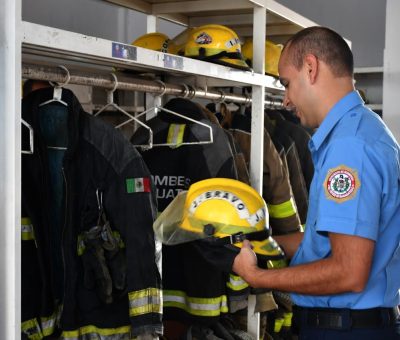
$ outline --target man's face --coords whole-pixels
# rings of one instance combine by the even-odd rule
[[[310,119],[309,105],[307,103],[309,102],[308,89],[308,84],[305,70],[303,65],[302,69],[298,70],[295,67],[291,62],[289,56],[290,52],[286,48],[282,54],[280,59],[278,68],[279,68],[280,81],[285,88],[284,104],[289,108],[293,110],[299,118],[302,125],[312,127],[314,125]]]

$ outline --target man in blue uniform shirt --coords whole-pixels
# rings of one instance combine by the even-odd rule
[[[315,168],[310,190],[309,207],[305,232],[275,237],[292,259],[289,268],[270,270],[259,269],[249,242],[247,242],[235,260],[233,270],[253,286],[292,292],[292,298],[297,307],[294,315],[300,339],[396,339],[395,320],[398,316],[400,280],[400,175],[399,146],[390,131],[378,116],[367,108],[353,86],[353,55],[347,44],[336,32],[324,27],[311,27],[301,31],[291,38],[284,47],[279,64],[280,81],[285,87],[285,103],[296,110],[302,124],[312,128],[318,128],[309,143]]]

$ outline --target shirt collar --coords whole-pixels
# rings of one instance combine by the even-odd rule
[[[364,103],[362,99],[357,91],[352,91],[346,95],[336,103],[328,113],[317,130],[313,135],[309,143],[311,150],[318,150],[328,135],[332,130],[338,121],[348,112],[353,108],[359,105]]]

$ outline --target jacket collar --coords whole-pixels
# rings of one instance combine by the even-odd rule
[[[43,140],[41,136],[39,120],[39,105],[44,102],[53,98],[53,87],[44,88],[33,91],[22,99],[22,118],[32,126],[34,133],[34,143],[35,147],[43,148]],[[79,123],[81,114],[83,110],[78,100],[71,90],[66,89],[62,89],[62,100],[68,104],[68,148],[65,154],[65,158],[71,158],[76,151],[78,144],[80,123]],[[47,104],[50,105],[59,105],[57,104]],[[23,133],[23,142],[25,138]]]
[[[364,103],[362,99],[357,91],[352,91],[346,95],[336,103],[328,113],[317,130],[313,135],[309,142],[309,146],[311,151],[317,151],[338,122],[340,121],[345,114],[355,107]]]

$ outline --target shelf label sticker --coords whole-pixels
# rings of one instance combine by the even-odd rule
[[[122,43],[112,42],[112,57],[117,58],[123,59],[136,61],[137,59],[137,50],[135,46],[123,44]]]
[[[164,67],[169,68],[181,70],[183,70],[183,58],[178,56],[175,56],[164,54],[164,60],[163,58],[164,66]]]

